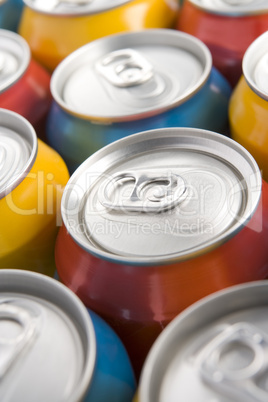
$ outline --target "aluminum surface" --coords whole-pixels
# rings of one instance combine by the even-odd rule
[[[26,41],[19,35],[8,30],[0,29],[0,93],[4,91],[20,79],[25,72],[29,64],[31,56],[29,47]]]
[[[87,311],[78,298],[68,289],[56,281],[43,275],[23,271],[2,269],[0,273],[0,319],[1,331],[0,348],[1,352],[0,375],[1,380],[0,389],[1,400],[8,402],[14,402],[20,400],[31,402],[50,402],[76,402],[82,399],[87,389],[94,368],[96,351],[95,338],[93,325]]]
[[[233,16],[252,15],[262,13],[268,13],[268,0],[187,0],[196,6],[208,12],[214,13],[222,15]]]
[[[212,60],[209,50],[202,42],[192,36],[181,32],[164,29],[148,29],[142,32],[124,33],[103,38],[90,43],[82,47],[63,60],[53,73],[51,81],[51,91],[56,102],[67,112],[85,119],[110,122],[137,119],[154,115],[177,106],[193,96],[206,82],[211,72]]]
[[[36,158],[38,147],[36,134],[30,123],[23,117],[16,113],[0,108],[0,199],[9,193],[26,177],[32,166]]]
[[[62,215],[66,228],[77,243],[88,251],[101,257],[117,261],[148,264],[163,263],[190,258],[220,244],[235,235],[248,221],[254,213],[261,195],[261,176],[256,162],[247,151],[238,144],[224,136],[204,130],[185,128],[169,128],[149,131],[130,136],[107,146],[90,157],[78,168],[69,181],[65,189],[62,201]]]
[[[248,84],[254,92],[262,98],[268,101],[268,32],[266,32],[260,36],[252,43],[244,54],[242,67],[244,76]]]
[[[268,395],[267,381],[268,337],[268,281],[259,281],[232,287],[214,294],[194,304],[174,319],[158,338],[149,354],[143,370],[140,385],[140,402],[174,402],[181,399],[186,402],[197,400],[201,402],[209,401],[228,402],[262,402],[267,401]]]
[[[134,0],[113,0],[111,5],[111,1],[107,0],[23,0],[26,5],[34,10],[38,12],[45,13],[58,16],[65,16],[88,15],[108,11],[111,9],[122,6]]]

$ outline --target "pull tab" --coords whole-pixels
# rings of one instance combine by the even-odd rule
[[[10,302],[5,302],[0,305],[0,324],[4,321],[12,321],[19,325],[20,329],[20,333],[14,338],[10,337],[4,337],[0,332],[0,380],[4,377],[7,371],[12,364],[17,358],[20,353],[32,340],[35,334],[37,325],[36,324],[36,320],[32,317],[28,311],[16,305],[10,304]]]
[[[98,195],[100,203],[107,208],[115,211],[152,212],[160,212],[174,207],[180,203],[186,197],[186,186],[184,180],[180,176],[173,174],[166,174],[155,172],[151,173],[139,172],[139,174],[134,172],[119,173],[106,180],[100,188]]]
[[[246,323],[238,323],[233,325],[212,340],[204,349],[201,353],[200,374],[203,380],[211,387],[215,390],[233,400],[241,401],[264,402],[268,402],[268,391],[267,387],[260,387],[264,376],[266,380],[263,382],[267,383],[268,375],[268,337],[253,325]]]
[[[148,81],[153,75],[153,68],[151,64],[138,52],[132,49],[124,49],[116,51],[110,53],[96,63],[96,68],[99,73],[108,81],[113,85],[120,87],[128,87],[137,85],[142,84]]]

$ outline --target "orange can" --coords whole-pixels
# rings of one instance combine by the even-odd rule
[[[81,46],[96,39],[115,33],[126,31],[135,31],[147,28],[171,28],[175,26],[179,7],[177,0],[114,0],[112,6],[109,0],[98,1],[96,0],[83,0],[85,1],[71,0],[66,1],[56,0],[51,1],[45,0],[24,0],[25,5],[18,31],[29,43],[33,56],[37,60],[51,71],[68,55]]]
[[[29,122],[19,114],[5,109],[0,109],[0,212],[1,216],[0,235],[0,268],[20,268],[38,272],[53,276],[55,271],[54,254],[54,247],[60,221],[60,203],[64,187],[69,178],[67,167],[58,153],[37,138],[35,131]]]
[[[263,176],[264,180],[268,181],[268,85],[267,76],[268,54],[268,31],[256,39],[248,48],[243,59],[243,74],[234,91],[230,100],[229,111],[230,128],[232,138],[241,144],[253,155],[259,166]]]

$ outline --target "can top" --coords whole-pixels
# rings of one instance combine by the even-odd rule
[[[194,95],[206,82],[211,72],[212,60],[209,49],[198,39],[188,34],[168,29],[148,29],[144,31],[118,34],[99,39],[88,44],[75,51],[60,63],[54,71],[51,80],[51,92],[56,102],[67,112],[83,118],[110,122],[137,119],[154,115],[181,104]]]
[[[65,286],[53,279],[43,275],[22,270],[4,269],[0,273],[0,322],[1,330],[0,347],[1,351],[0,372],[0,394],[5,401],[12,402],[20,400],[31,402],[62,402],[75,402],[80,401],[87,391],[94,369],[96,353],[96,344],[94,328],[90,316],[80,300]]]
[[[268,12],[268,0],[187,0],[191,3],[207,12],[212,13],[229,16],[234,16],[251,15]]]
[[[4,197],[23,181],[32,167],[36,158],[38,145],[35,131],[30,123],[20,115],[14,112],[4,109],[0,109],[0,199]]]
[[[255,93],[268,102],[268,31],[261,35],[249,46],[244,55],[242,64],[243,72],[245,78],[248,84]]]
[[[268,284],[266,280],[236,286],[220,291],[197,302],[176,317],[162,332],[151,349],[144,365],[139,386],[139,401],[144,402],[174,402],[180,400],[205,402],[209,401],[226,402],[264,402],[268,400],[267,376],[268,362]]]
[[[135,1],[133,0],[113,0],[111,5],[111,0],[23,0],[26,5],[32,9],[38,12],[58,16],[68,16],[87,15],[104,12],[122,6],[126,4]]]
[[[62,215],[64,223],[71,236],[82,248],[102,258],[118,262],[144,265],[163,264],[190,258],[215,247],[233,236],[248,223],[258,204],[261,193],[261,174],[253,157],[240,145],[225,136],[208,131],[189,128],[169,128],[148,131],[132,135],[108,145],[91,156],[73,174],[66,186],[62,200]]]
[[[0,94],[6,90],[20,79],[25,72],[30,62],[31,55],[29,47],[27,43],[21,36],[16,33],[12,32],[8,30],[0,29]]]

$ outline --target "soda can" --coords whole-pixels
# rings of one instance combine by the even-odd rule
[[[45,69],[32,59],[30,50],[26,41],[18,34],[4,29],[0,29],[0,107],[11,110],[20,114],[28,120],[35,128],[39,137],[44,139],[46,118],[51,104],[52,99],[50,91],[50,75]]]
[[[62,284],[49,277],[33,272],[10,269],[2,269],[0,274],[1,359],[0,361],[1,375],[0,392],[1,400],[8,402],[26,401],[31,402],[79,402],[108,402],[130,402],[136,387],[133,371],[126,351],[122,343],[112,329],[97,315],[88,311],[75,294]]]
[[[62,155],[71,173],[90,155],[107,144],[139,131],[174,126],[186,126],[203,128],[223,133],[227,132],[228,120],[228,107],[231,90],[230,86],[212,65],[211,55],[207,47],[195,37],[173,30],[148,30],[140,32],[119,34],[100,39],[84,46],[74,52],[63,61],[52,74],[51,87],[53,101],[47,120],[47,139],[49,144]]]
[[[243,145],[251,153],[258,163],[264,178],[268,182],[268,94],[267,73],[268,51],[268,31],[258,38],[250,45],[245,54],[243,60],[243,75],[234,90],[230,100],[229,111],[230,130],[232,138]]]
[[[60,280],[75,292],[87,306],[100,315],[114,328],[124,342],[138,376],[146,355],[156,338],[167,324],[181,311],[199,299],[220,289],[236,284],[266,278],[268,269],[268,184],[261,179],[261,174],[255,160],[242,146],[226,136],[206,130],[190,128],[167,128],[138,133],[115,142],[103,148],[87,159],[71,177],[65,188],[61,205],[63,223],[57,238],[55,252],[56,265]]]
[[[69,174],[65,163],[57,152],[37,138],[34,129],[28,121],[18,114],[4,109],[0,109],[0,208],[1,214],[0,237],[0,268],[19,268],[36,271],[52,276],[55,270],[54,247],[58,229],[61,223],[60,216],[60,203],[63,190],[69,178]]]
[[[70,0],[66,1],[60,0],[24,0],[25,5],[18,30],[21,35],[26,39],[30,46],[33,56],[43,65],[51,71],[65,58],[75,50],[86,44],[99,38],[120,32],[129,31],[137,31],[149,28],[174,28],[177,18],[179,7],[177,0],[113,0],[112,5],[110,0],[97,1],[95,0]]]
[[[209,48],[212,54],[213,59],[213,63],[218,70],[226,77],[233,87],[236,85],[242,73],[242,61],[245,51],[254,40],[268,29],[268,0],[235,0],[185,0],[178,18],[177,25],[177,29],[186,32],[195,36],[202,40]]]
[[[11,30],[12,31],[17,32],[18,26],[21,16],[24,5],[23,0],[0,0],[0,28],[3,29]]]
[[[209,401],[226,402],[249,402],[253,401],[264,402],[268,400],[267,377],[268,325],[267,321],[268,307],[268,281],[256,281],[251,283],[238,285],[215,293],[194,304],[175,318],[161,334],[152,347],[144,366],[139,388],[138,402],[170,402],[179,401],[190,402],[194,401],[205,402]]]

